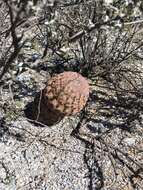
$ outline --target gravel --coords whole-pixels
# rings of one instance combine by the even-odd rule
[[[4,141],[1,139],[0,146],[0,166],[1,170],[0,177],[0,190],[13,190],[17,189],[24,190],[30,189],[37,190],[58,190],[67,189],[80,190],[87,189],[88,185],[88,178],[85,177],[88,171],[83,159],[83,156],[85,148],[83,143],[80,140],[76,139],[70,135],[73,129],[71,123],[63,121],[59,124],[55,126],[51,127],[43,128],[37,127],[27,121],[24,117],[19,118],[10,125],[7,133],[3,135],[3,139],[8,139]]]

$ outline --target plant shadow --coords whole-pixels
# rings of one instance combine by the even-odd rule
[[[135,161],[136,157],[131,156],[129,152],[125,151],[131,148],[124,145],[123,139],[127,136],[135,137],[134,136],[135,133],[141,136],[140,130],[142,130],[143,99],[143,94],[139,92],[131,93],[118,93],[115,89],[115,93],[113,96],[108,94],[108,88],[107,91],[97,90],[93,90],[90,95],[90,99],[86,108],[81,115],[80,120],[76,128],[72,131],[71,136],[72,136],[82,141],[85,145],[85,151],[83,159],[87,167],[88,171],[87,177],[89,178],[89,190],[93,190],[96,189],[101,190],[104,186],[106,176],[105,175],[105,169],[101,164],[104,159],[105,162],[105,156],[102,157],[101,155],[107,155],[109,160],[112,164],[113,169],[115,177],[115,182],[117,179],[117,169],[120,165],[128,169],[125,175],[129,175],[128,181],[132,187],[137,188],[139,184],[134,181],[132,176],[136,176],[136,178],[142,178],[141,174],[143,170],[143,167],[140,161]],[[115,137],[116,135],[120,140],[117,139],[117,143]],[[133,149],[137,149],[136,145],[134,145]]]

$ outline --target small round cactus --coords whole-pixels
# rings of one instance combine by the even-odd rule
[[[65,72],[56,75],[49,80],[48,81],[45,88],[42,91],[41,103],[40,108],[40,114],[38,120],[44,123],[49,124],[49,121],[55,121],[65,116],[74,115],[82,110],[86,103],[88,99],[89,95],[89,85],[86,79],[79,74],[80,73],[73,72],[67,71],[69,72]]]
[[[88,99],[89,95],[89,86],[87,80],[79,74],[75,72],[64,72],[53,77],[49,80],[43,92],[44,99],[47,104],[48,108],[49,106],[51,110],[57,110],[62,113],[66,115],[73,115],[81,111],[85,105]]]

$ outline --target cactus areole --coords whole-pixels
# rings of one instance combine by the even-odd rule
[[[82,110],[86,103],[88,99],[89,95],[89,85],[86,79],[78,73],[68,71],[70,72],[64,72],[60,74],[58,74],[53,77],[48,81],[46,86],[44,90],[43,91],[43,96],[46,106],[48,106],[51,111],[57,110],[58,111],[65,115],[74,115]]]

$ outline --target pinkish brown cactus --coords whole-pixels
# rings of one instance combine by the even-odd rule
[[[54,122],[60,118],[62,118],[65,116],[74,115],[82,110],[86,103],[88,99],[89,95],[89,86],[87,80],[78,73],[68,71],[70,72],[64,72],[60,74],[58,74],[53,77],[47,82],[46,87],[42,90],[40,107],[40,111],[38,119],[38,121],[40,121],[47,124]],[[39,101],[39,97],[35,102]],[[36,105],[38,105],[37,102]]]

